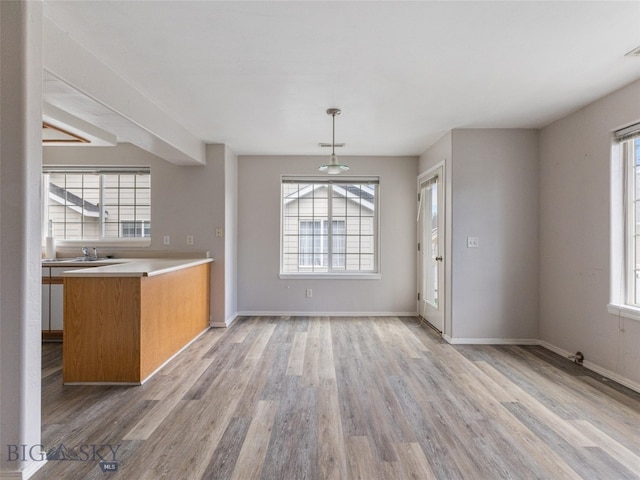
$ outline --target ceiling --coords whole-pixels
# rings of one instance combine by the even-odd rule
[[[429,1],[393,2],[159,1],[44,1],[45,16],[201,142],[226,144],[235,154],[292,155],[328,153],[317,144],[331,141],[331,118],[324,113],[329,106],[343,109],[336,121],[336,142],[347,143],[338,153],[349,155],[419,155],[447,131],[456,128],[540,128],[633,81],[640,78],[640,57],[624,55],[640,45],[640,2],[588,1],[433,2]],[[55,98],[55,92],[46,100],[65,110],[65,97]]]

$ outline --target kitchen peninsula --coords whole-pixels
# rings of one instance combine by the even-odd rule
[[[64,272],[64,314],[63,379],[65,384],[141,384],[177,353],[210,326],[210,258],[202,259],[148,259],[92,268],[86,268]]]

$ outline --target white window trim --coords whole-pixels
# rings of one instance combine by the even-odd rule
[[[76,240],[60,240],[56,239],[56,246],[63,247],[80,247],[85,246],[108,247],[146,247],[151,246],[151,237],[145,237],[143,238],[124,238],[117,240],[102,240],[98,239]]]
[[[607,305],[607,312],[617,317],[640,321],[640,305],[633,305],[629,303],[632,288],[636,288],[634,275],[635,265],[630,257],[630,249],[628,245],[630,232],[635,231],[635,227],[632,223],[629,209],[633,201],[631,198],[626,198],[625,191],[631,187],[627,183],[633,174],[629,169],[627,153],[623,146],[623,142],[640,136],[640,123],[615,132],[611,153],[612,161],[611,166],[611,219],[610,223],[611,261],[611,270],[610,301]]]
[[[378,280],[382,278],[382,273],[347,273],[341,274],[320,272],[318,273],[310,273],[303,272],[299,273],[279,273],[279,279],[298,279],[321,280],[327,280],[338,279],[345,280],[349,279],[362,280]]]
[[[611,303],[607,305],[607,309],[608,313],[615,315],[615,316],[640,321],[640,308],[636,308],[628,305],[620,305]]]
[[[115,174],[119,173],[126,174],[151,174],[151,170],[150,166],[94,166],[72,165],[42,165],[42,174],[51,173],[68,173],[91,174]],[[101,237],[94,239],[62,239],[56,238],[56,246],[63,247],[93,246],[100,247],[147,247],[151,246],[151,236],[134,238],[130,237],[108,238]],[[47,228],[46,215],[43,215],[42,228],[42,246],[44,246]],[[47,191],[45,185],[42,184],[43,192]]]
[[[303,176],[297,175],[281,175],[280,186],[285,180],[290,180],[302,183],[321,183],[366,183],[370,182],[378,184],[375,201],[376,216],[375,229],[375,257],[376,271],[370,272],[350,272],[346,273],[326,272],[283,272],[283,257],[282,253],[283,249],[283,208],[282,193],[280,193],[280,231],[279,240],[280,244],[279,251],[279,279],[294,280],[294,279],[325,280],[380,280],[382,277],[381,254],[381,216],[380,207],[381,203],[380,176],[350,176],[342,175],[338,178],[318,175]]]

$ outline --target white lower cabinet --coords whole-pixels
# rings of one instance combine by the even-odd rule
[[[49,269],[43,268],[43,272],[42,277],[43,277],[42,290],[41,315],[41,323],[43,331],[50,330],[49,318],[50,296],[50,292],[48,280],[48,272]],[[47,276],[45,279],[45,269],[47,274]]]
[[[50,315],[50,330],[55,331],[63,331],[63,285],[61,284],[52,283],[50,286],[50,302],[51,306]]]
[[[69,270],[69,267],[58,267],[42,266],[42,298],[41,321],[43,336],[43,340],[54,341],[58,341],[62,340],[63,323],[63,287],[62,272]]]
[[[73,265],[72,267],[68,266],[60,267],[42,266],[42,308],[41,312],[42,338],[46,341],[61,341],[63,336],[64,324],[63,317],[64,307],[63,303],[64,291],[62,273],[69,270],[80,268],[88,268],[83,265]]]

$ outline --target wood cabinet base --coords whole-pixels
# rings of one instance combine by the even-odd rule
[[[61,330],[43,330],[42,333],[42,341],[45,342],[62,342],[63,340],[63,331]]]
[[[210,303],[209,299],[210,265],[204,264],[152,277],[66,277],[64,281],[64,310],[63,377],[64,383],[113,383],[140,384],[187,344],[209,327]]]

